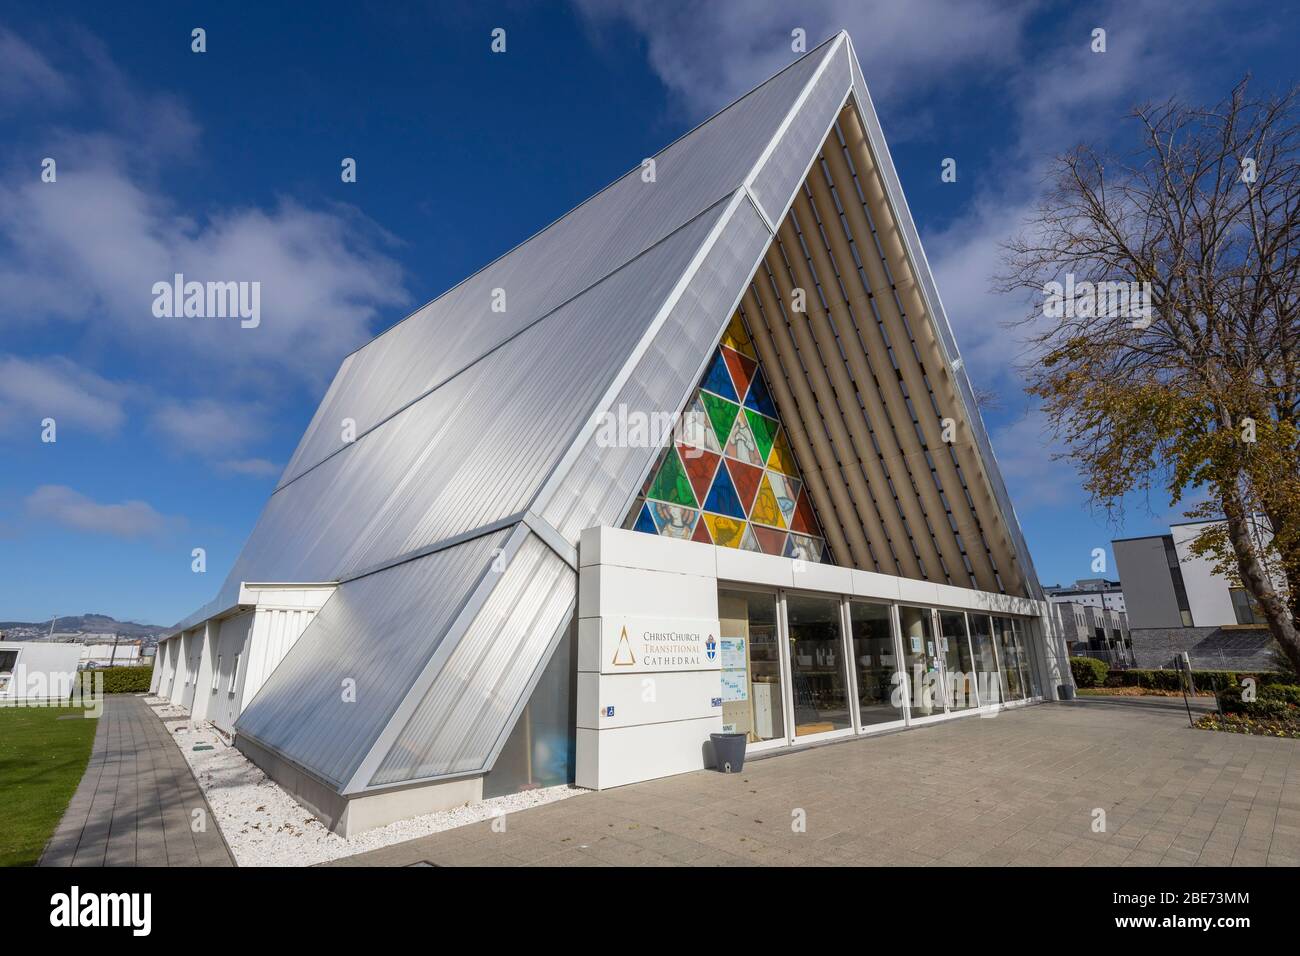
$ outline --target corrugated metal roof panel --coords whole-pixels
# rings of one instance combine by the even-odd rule
[[[788,204],[805,179],[810,163],[819,152],[827,134],[847,96],[852,81],[847,44],[842,44],[826,61],[821,73],[807,91],[807,98],[754,178],[751,188],[757,201],[775,226],[784,218]]]
[[[454,647],[369,782],[372,786],[391,784],[427,777],[484,770],[498,743],[511,730],[511,719],[544,665],[557,634],[568,625],[576,598],[576,573],[533,535],[528,535],[475,620]]]
[[[339,788],[348,781],[415,681],[508,537],[502,530],[339,586],[236,722],[236,729]],[[351,702],[344,695],[344,681],[354,681],[355,697]]]
[[[536,235],[386,331],[349,357],[342,367],[284,473],[283,484],[341,447],[340,420],[351,417],[362,433],[633,258],[740,186],[837,38],[833,38],[656,155],[654,182],[644,182],[640,165]],[[505,290],[507,312],[493,312],[493,289]]]
[[[769,232],[749,201],[741,202],[644,354],[611,405],[618,415],[675,414],[685,404],[752,273],[771,240]],[[618,524],[662,445],[654,439],[643,446],[605,447],[593,433],[549,499],[534,508],[568,540],[576,543],[583,529],[600,524]]]
[[[227,588],[241,581],[271,579],[297,581],[338,580],[527,509],[539,487],[595,407],[706,238],[725,207],[718,204],[632,262],[320,465],[273,495],[228,579]]]

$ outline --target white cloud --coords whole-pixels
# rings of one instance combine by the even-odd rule
[[[283,470],[283,466],[262,458],[247,458],[245,459],[233,459],[220,462],[219,467],[223,470],[235,474],[252,477],[278,477]]]
[[[1018,512],[1025,513],[1040,507],[1055,507],[1078,502],[1080,480],[1074,465],[1067,460],[1053,458],[1051,454],[1055,438],[1042,412],[1036,409],[993,430],[990,439],[1003,477]]]
[[[731,0],[702,4],[656,0],[574,0],[577,8],[597,30],[625,22],[645,37],[648,61],[661,79],[694,113],[712,113],[792,61],[791,34],[796,27],[805,30],[809,48],[842,29],[848,29],[873,96],[914,95],[934,89],[960,71],[1009,63],[1017,55],[1024,23],[1036,4],[982,0],[910,0],[893,3],[864,3],[859,0],[815,0],[795,7],[781,0]]]
[[[51,416],[60,427],[82,426],[99,433],[115,433],[125,420],[126,389],[61,357],[27,359],[9,355],[0,355],[0,430],[7,431],[25,426],[29,428],[33,437],[38,436],[41,420]]]
[[[255,387],[266,393],[297,385],[317,389],[333,375],[342,356],[369,338],[372,327],[408,301],[402,267],[387,253],[396,240],[355,208],[341,203],[314,208],[284,196],[270,206],[193,207],[165,188],[162,175],[199,158],[200,126],[182,101],[164,92],[140,90],[118,69],[98,40],[74,30],[68,44],[76,55],[77,73],[60,73],[50,59],[11,34],[0,34],[0,63],[6,47],[22,52],[20,77],[39,77],[41,84],[62,89],[79,110],[75,119],[65,119],[56,105],[26,103],[31,113],[15,131],[59,163],[56,183],[40,182],[29,167],[0,170],[0,321],[21,331],[55,319],[69,323],[67,334],[156,363],[162,376],[201,366],[211,375],[200,391]],[[241,328],[238,319],[156,318],[152,313],[154,283],[171,281],[176,272],[196,281],[260,282],[261,322],[257,328]],[[102,128],[85,127],[86,106],[104,119]],[[21,91],[20,79],[13,78],[6,88]]]
[[[157,537],[183,524],[180,520],[162,515],[146,502],[134,500],[113,504],[101,504],[65,485],[42,485],[28,496],[25,503],[27,512],[33,518],[48,521],[74,530],[125,538]]]
[[[0,27],[0,113],[36,102],[43,103],[65,100],[71,93],[70,85],[42,54],[11,31]]]
[[[256,404],[220,403],[207,398],[186,402],[167,402],[156,409],[152,416],[152,424],[172,445],[186,451],[212,456],[239,452],[262,438],[266,431],[267,412]]]

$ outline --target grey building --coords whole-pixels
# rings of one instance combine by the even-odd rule
[[[1215,570],[1212,560],[1192,553],[1191,544],[1211,522],[1191,522],[1172,525],[1169,534],[1117,539],[1111,544],[1124,589],[1136,663],[1141,667],[1172,667],[1180,654],[1186,651],[1195,669],[1263,670],[1274,666],[1274,641],[1245,589]]]

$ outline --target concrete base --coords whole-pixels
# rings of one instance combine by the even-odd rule
[[[244,755],[333,831],[345,838],[398,821],[425,814],[482,801],[482,776],[412,785],[348,797],[342,795],[248,738],[237,734],[234,744]]]

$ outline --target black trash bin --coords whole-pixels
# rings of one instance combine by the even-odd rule
[[[728,773],[742,772],[746,747],[746,733],[712,733],[710,737],[713,744],[716,766],[719,772]]]
[[[1071,701],[1075,699],[1075,687],[1071,684],[1060,684],[1058,687],[1059,699],[1063,701]]]

